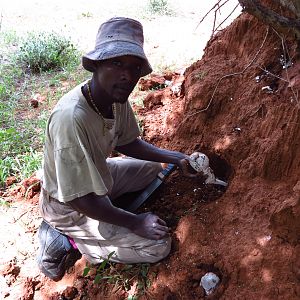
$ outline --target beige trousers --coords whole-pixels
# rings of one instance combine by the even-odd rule
[[[40,210],[43,218],[50,224],[65,234],[73,238],[79,250],[91,264],[98,264],[111,253],[115,253],[111,258],[112,261],[123,263],[140,263],[145,262],[154,263],[164,258],[169,254],[171,246],[171,241],[170,237],[165,238],[157,241],[146,239],[135,234],[126,228],[103,222],[92,219],[72,209],[70,205],[61,202],[49,196],[45,190],[42,190],[40,200]],[[114,181],[113,189],[109,196],[112,200],[127,192],[132,192],[140,190],[147,186],[156,176],[161,169],[161,165],[157,163],[129,158],[108,158],[107,162]]]

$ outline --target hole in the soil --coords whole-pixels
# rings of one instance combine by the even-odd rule
[[[215,273],[220,279],[220,284],[222,281],[222,276],[223,278],[222,272],[218,269],[220,268],[215,267],[213,264],[209,264],[201,263],[196,267],[199,269],[202,271],[203,271],[203,276],[206,273],[211,272]]]
[[[197,267],[201,272],[203,277],[206,274],[211,272],[218,276],[220,280],[216,288],[213,292],[212,294],[214,298],[212,299],[219,299],[224,292],[227,287],[228,280],[227,276],[223,275],[223,272],[213,264],[208,264],[202,263],[197,266]]]
[[[206,155],[208,156],[210,164],[210,166],[214,173],[216,177],[228,183],[228,181],[232,174],[232,169],[230,165],[226,160],[215,153],[211,152],[207,152]]]

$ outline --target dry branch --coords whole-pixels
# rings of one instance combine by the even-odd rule
[[[294,34],[299,44],[300,42],[300,19],[287,17],[277,13],[271,9],[260,4],[260,1],[254,0],[239,0],[239,4],[240,3],[244,10],[256,17],[264,23],[266,23],[270,25],[279,31],[284,32],[288,31],[294,33]],[[300,7],[299,0],[290,1],[286,0],[272,0],[278,3],[289,9],[297,16],[300,14]]]
[[[300,18],[300,1],[298,0],[279,0],[280,4],[292,12],[299,18]]]
[[[216,27],[217,19],[217,15],[218,11],[220,14],[220,10],[223,6],[229,2],[231,1],[229,0],[224,0],[224,2],[221,1],[223,0],[218,0],[213,6],[202,18],[197,25],[196,28],[197,29],[199,25],[203,22],[208,15],[213,12],[214,13],[213,30],[212,28],[211,39],[217,31],[228,19],[240,5],[238,4],[237,4],[227,17],[217,26]]]

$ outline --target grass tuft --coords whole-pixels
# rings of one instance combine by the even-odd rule
[[[92,267],[87,265],[83,272],[83,276],[87,276],[93,270],[94,282],[96,284],[107,284],[111,285],[113,292],[117,292],[121,290],[126,292],[130,291],[134,287],[135,290],[133,295],[130,295],[131,299],[137,299],[146,293],[151,284],[149,269],[150,269],[150,263],[132,264],[118,264],[110,261],[111,257],[116,253],[114,251],[109,254],[107,258],[100,257],[104,260],[96,267]]]
[[[159,15],[164,16],[162,15],[169,16],[173,16],[175,15],[175,11],[172,10],[169,6],[168,0],[149,0],[147,4],[147,7],[150,14]]]
[[[28,34],[21,42],[18,49],[15,54],[16,61],[22,65],[25,70],[29,70],[33,73],[40,73],[45,71],[56,70],[60,70],[64,69],[67,65],[73,62],[79,63],[79,54],[75,47],[70,40],[53,32],[34,32]]]

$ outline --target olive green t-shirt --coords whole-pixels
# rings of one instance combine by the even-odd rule
[[[52,197],[62,202],[67,202],[87,194],[93,192],[99,195],[104,195],[110,192],[113,184],[112,178],[106,163],[106,159],[115,147],[127,144],[135,140],[140,134],[132,109],[128,101],[124,104],[116,103],[115,118],[111,120],[106,119],[107,122],[111,122],[111,129],[105,129],[105,135],[103,132],[104,121],[88,104],[81,91],[83,83],[72,90],[60,99],[52,112],[47,124],[43,166],[44,173],[43,178],[43,187],[48,193]]]

